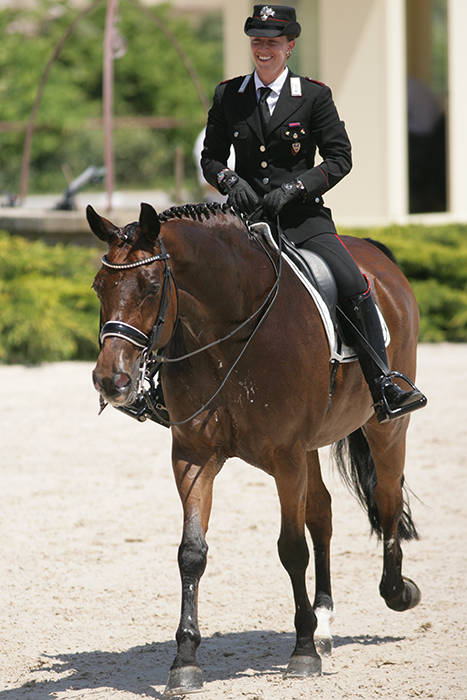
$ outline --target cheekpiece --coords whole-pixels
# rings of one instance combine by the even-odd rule
[[[271,37],[275,37],[283,35],[293,37],[299,37],[301,30],[301,26],[296,20],[296,13],[294,8],[289,6],[275,5],[254,5],[253,17],[248,17],[245,23],[244,30],[248,36]]]

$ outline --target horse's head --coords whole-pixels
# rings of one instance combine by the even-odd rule
[[[92,232],[109,245],[108,253],[102,258],[102,267],[95,277],[93,285],[101,304],[100,352],[93,374],[94,387],[106,401],[116,406],[132,404],[136,396],[143,353],[149,355],[158,348],[164,347],[170,340],[176,320],[176,293],[163,242],[159,237],[160,222],[156,211],[149,204],[142,204],[139,221],[120,228],[97,214],[91,206],[87,207],[87,219]]]

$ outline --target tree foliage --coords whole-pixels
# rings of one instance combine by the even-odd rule
[[[155,186],[160,179],[172,176],[174,146],[183,145],[188,171],[193,167],[191,155],[194,141],[205,120],[205,111],[194,85],[171,43],[152,20],[129,0],[120,0],[117,27],[127,46],[125,54],[114,62],[115,115],[119,117],[132,116],[155,116],[174,117],[184,121],[180,127],[163,130],[135,128],[117,129],[115,134],[116,186]],[[63,165],[76,177],[89,164],[101,165],[103,161],[103,135],[101,129],[90,128],[90,120],[100,119],[102,112],[102,60],[105,19],[105,0],[97,8],[79,21],[51,70],[38,113],[38,128],[33,140],[31,178],[32,191],[62,189],[65,183],[62,173]],[[0,12],[0,122],[27,123],[40,78],[54,49],[79,12],[68,0],[43,0],[31,10],[8,8]],[[159,5],[149,10],[174,34],[195,67],[209,99],[216,83],[221,79],[222,65],[220,30],[221,23],[215,15],[207,15],[195,22],[175,14],[169,5]],[[18,191],[24,131],[1,132],[0,155],[0,191]]]

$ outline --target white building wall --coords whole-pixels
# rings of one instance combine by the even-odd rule
[[[448,0],[448,59],[449,91],[448,126],[448,149],[449,153],[448,162],[448,185],[449,208],[453,218],[459,221],[467,221],[467,63],[467,0]]]
[[[353,170],[334,190],[326,194],[326,201],[332,208],[337,223],[348,225],[384,222],[400,218],[405,213],[407,204],[406,128],[404,0],[320,0],[320,78],[331,86],[341,118],[345,121],[353,147]]]
[[[223,2],[224,33],[224,78],[229,78],[249,73],[252,68],[249,44],[249,38],[244,34],[243,29],[245,21],[252,11],[252,3],[248,0],[236,0],[233,2]]]

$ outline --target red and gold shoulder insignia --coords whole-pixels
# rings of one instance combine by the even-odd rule
[[[324,87],[326,86],[325,83],[322,82],[316,79],[314,79],[308,76],[305,76],[308,81],[319,85]]]
[[[219,83],[221,85],[231,82],[235,80],[238,80],[244,77],[245,76],[237,76],[233,78],[229,78],[224,80]]]

